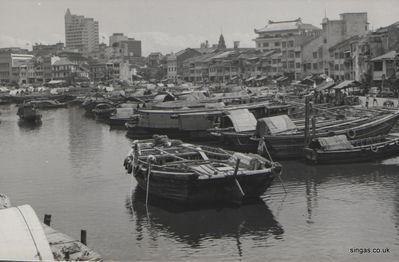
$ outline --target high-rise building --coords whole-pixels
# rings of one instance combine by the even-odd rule
[[[65,14],[65,44],[67,49],[76,49],[81,53],[86,56],[97,53],[99,50],[99,26],[98,21],[96,21],[92,18],[87,18],[83,16],[79,15],[72,15],[68,8]]]

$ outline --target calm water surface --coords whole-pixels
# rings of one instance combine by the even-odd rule
[[[397,261],[399,254],[399,157],[375,163],[314,167],[298,162],[284,162],[284,181],[289,194],[285,195],[281,185],[276,181],[263,197],[263,201],[238,208],[207,208],[203,210],[181,210],[168,203],[151,204],[147,212],[140,193],[135,190],[136,183],[124,172],[122,161],[129,149],[130,142],[125,136],[125,130],[112,130],[106,125],[84,116],[84,111],[77,107],[43,111],[43,124],[36,127],[19,125],[15,106],[0,106],[0,191],[8,195],[14,205],[31,204],[41,219],[46,214],[52,214],[52,226],[76,238],[80,236],[80,228],[88,231],[88,245],[103,255],[106,260],[121,260],[125,261],[140,260],[181,261],[185,260],[214,261],[224,260],[265,261]],[[389,254],[351,254],[349,248],[389,248]]]

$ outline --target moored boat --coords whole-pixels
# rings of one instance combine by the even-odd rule
[[[97,119],[108,119],[116,110],[114,105],[110,103],[98,103],[92,111]]]
[[[245,152],[251,152],[256,153],[258,144],[255,140],[251,139],[254,135],[257,123],[257,119],[254,114],[247,109],[238,109],[236,110],[224,111],[217,122],[217,126],[207,130],[211,135],[219,138],[219,140],[223,146],[236,151]],[[261,116],[259,113],[257,116],[268,117],[279,115],[287,113],[287,110],[281,110],[281,105],[270,105]]]
[[[17,114],[19,117],[21,121],[29,122],[33,123],[37,123],[41,122],[41,118],[42,116],[37,109],[33,105],[29,104],[23,104],[19,106]]]
[[[258,152],[262,155],[266,156],[269,154],[275,159],[297,159],[305,157],[303,151],[306,145],[305,140],[305,135],[303,130],[289,129],[283,132],[276,131],[276,132],[270,131],[270,125],[264,123],[262,128],[257,128],[261,130],[258,135],[259,143]],[[359,119],[341,124],[328,126],[316,130],[313,138],[334,136],[337,135],[346,135],[349,140],[371,137],[388,134],[395,124],[396,124],[399,117],[399,111],[385,114],[373,118]]]
[[[342,135],[330,137],[315,138],[304,150],[306,160],[314,164],[325,164],[348,163],[376,160],[399,155],[399,134],[393,134],[386,136],[379,136],[353,140],[348,140],[346,135]]]
[[[259,103],[254,103],[230,106],[219,108],[184,109],[170,110],[162,110],[142,109],[138,110],[139,117],[131,118],[126,124],[128,129],[127,136],[132,138],[141,139],[149,138],[154,134],[167,135],[172,138],[177,138],[194,141],[204,140],[208,141],[212,139],[216,140],[217,138],[211,135],[208,131],[208,129],[213,128],[220,117],[225,112],[230,110],[247,109],[257,118],[264,117],[269,114],[269,109],[278,110],[288,110],[288,105],[283,104],[277,106],[270,102],[257,102]]]
[[[240,203],[246,199],[256,198],[263,194],[270,185],[275,177],[280,175],[282,169],[280,164],[273,162],[254,154],[246,154],[231,152],[218,148],[183,143],[179,140],[170,140],[165,136],[154,136],[154,139],[133,141],[132,149],[124,161],[125,170],[134,175],[139,187],[150,194],[185,204],[221,202],[236,202]]]
[[[41,100],[32,100],[28,102],[27,103],[32,105],[39,109],[48,109],[59,108],[63,108],[67,107],[67,103],[62,103],[57,100],[43,99],[39,99]]]
[[[109,117],[109,125],[112,127],[126,127],[125,125],[130,118],[133,117],[137,117],[140,115],[135,114],[135,109],[131,107],[123,107],[121,108],[116,108],[115,112]]]

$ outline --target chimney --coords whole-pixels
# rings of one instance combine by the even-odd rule
[[[234,41],[233,43],[234,49],[238,49],[239,47],[240,41]]]

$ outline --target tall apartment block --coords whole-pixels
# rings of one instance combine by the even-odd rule
[[[97,53],[99,50],[99,26],[98,21],[96,21],[92,18],[87,18],[81,15],[72,15],[68,8],[65,14],[65,45],[67,49],[76,49],[85,56]]]

